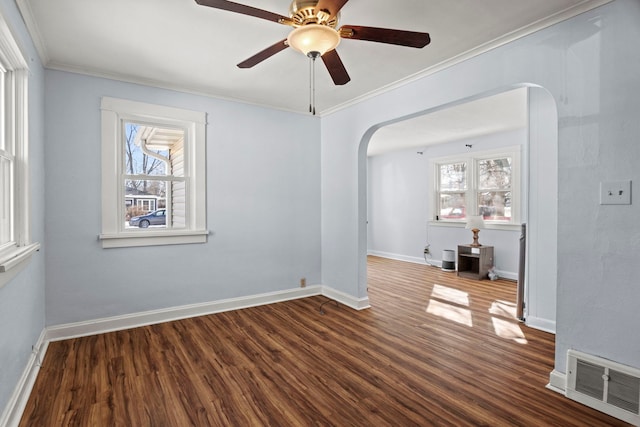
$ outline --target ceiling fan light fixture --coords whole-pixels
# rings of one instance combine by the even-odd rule
[[[287,42],[289,46],[301,52],[307,56],[311,53],[321,56],[325,53],[336,48],[340,41],[340,35],[336,30],[328,26],[319,24],[308,24],[297,28],[292,31],[287,38]]]

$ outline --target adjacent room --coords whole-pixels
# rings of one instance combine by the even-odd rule
[[[305,0],[154,0],[93,2],[73,0],[0,0],[0,426],[80,425],[640,425],[640,341],[632,331],[640,319],[635,303],[640,297],[635,270],[640,249],[639,205],[633,196],[640,156],[640,3],[636,0],[455,1]]]

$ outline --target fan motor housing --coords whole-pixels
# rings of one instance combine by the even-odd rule
[[[315,8],[319,0],[293,0],[289,9],[289,14],[291,18],[297,26],[301,26],[309,24],[320,24],[335,28],[338,22],[339,14],[332,17],[328,11],[320,11],[317,15],[315,12]]]

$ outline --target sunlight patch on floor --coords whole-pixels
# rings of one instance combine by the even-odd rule
[[[462,307],[432,299],[431,299],[427,308],[427,313],[435,315],[451,321],[471,327],[473,326],[472,315],[471,311]]]
[[[489,314],[510,318],[516,318],[516,304],[510,302],[499,300],[494,301],[489,309]]]
[[[518,323],[514,321],[510,321],[494,317],[493,316],[492,321],[493,325],[496,335],[500,337],[505,339],[512,340],[520,344],[527,344],[528,342],[523,332]]]
[[[472,311],[468,308],[470,305],[470,298],[469,293],[464,291],[438,284],[434,285],[426,311],[428,313],[469,327],[473,327],[473,316]],[[516,304],[502,300],[495,300],[487,310],[492,316],[491,318],[494,331],[498,337],[514,341],[520,344],[527,344],[527,340],[516,319]]]
[[[440,300],[444,300],[453,303],[466,306],[469,306],[469,296],[468,292],[461,291],[453,288],[441,285],[435,284],[433,288],[431,296]]]

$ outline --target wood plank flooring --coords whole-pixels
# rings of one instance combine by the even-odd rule
[[[324,306],[324,316],[318,310],[325,297],[315,297],[94,336],[51,343],[22,419],[21,426],[619,426],[627,424],[571,401],[544,388],[553,367],[554,335],[530,329],[514,320],[515,283],[506,281],[475,281],[456,277],[437,268],[369,257],[369,292],[372,308],[358,312],[332,303]]]

